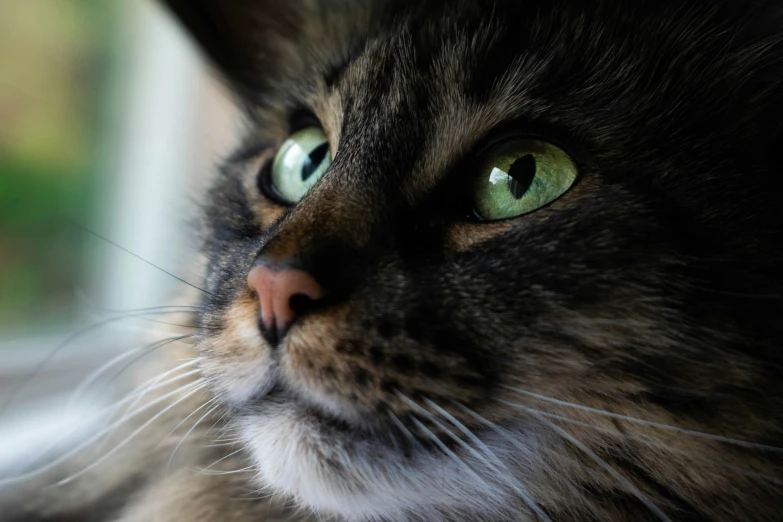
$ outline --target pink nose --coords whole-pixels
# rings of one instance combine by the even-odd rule
[[[325,296],[325,290],[311,275],[304,271],[290,268],[276,269],[267,266],[259,265],[250,270],[247,281],[249,287],[257,293],[259,299],[261,317],[267,337],[272,336],[272,340],[276,341],[283,338],[297,315],[291,304],[291,299],[295,296],[301,295],[315,301]]]

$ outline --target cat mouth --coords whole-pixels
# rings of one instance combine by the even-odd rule
[[[255,398],[253,402],[260,404],[274,404],[297,412],[298,416],[305,422],[314,423],[321,427],[342,432],[356,432],[357,427],[352,425],[346,420],[320,406],[312,404],[302,398],[280,383],[276,383],[270,390],[261,396]]]

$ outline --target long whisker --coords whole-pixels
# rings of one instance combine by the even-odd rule
[[[142,350],[142,347],[138,347],[125,352],[107,362],[89,374],[74,390],[67,406],[66,407],[66,412],[71,412],[75,404],[81,397],[85,390],[105,372],[116,364]]]
[[[481,477],[441,441],[433,432],[417,419],[411,416],[411,420],[416,426],[420,430],[431,438],[435,444],[459,466],[461,467],[477,481],[491,488],[491,485]]]
[[[127,406],[120,421],[135,415],[137,413],[134,409],[144,396],[154,390],[159,389],[172,383],[200,373],[201,369],[196,369],[170,378],[162,382],[153,382],[144,388],[139,389],[137,393],[134,393],[135,398],[131,404]],[[160,376],[156,379],[159,379],[163,376]]]
[[[114,315],[121,314],[129,314],[153,312],[159,311],[173,313],[197,313],[205,308],[200,305],[194,305],[180,304],[156,306],[150,307],[131,309],[100,307],[93,305],[83,292],[77,292],[77,294],[84,303],[86,309]]]
[[[167,305],[134,309],[125,309],[103,308],[104,311],[115,314],[130,313],[144,313],[158,311],[169,313],[196,313],[204,309],[204,307],[200,305],[195,305],[178,304],[174,305]]]
[[[134,314],[152,315],[175,314],[196,314],[204,310],[203,305],[188,305],[184,304],[156,306],[132,309],[101,307],[96,306],[90,303],[86,297],[81,298],[85,301],[84,308],[88,314],[95,315],[99,317],[107,316],[131,316]]]
[[[687,429],[610,412],[557,399],[524,390],[519,388],[503,385],[504,388],[514,392],[544,401],[593,413],[608,417],[648,426],[679,433],[745,447],[755,449],[774,452],[783,452],[783,448],[746,441]]]
[[[648,439],[623,433],[623,435],[629,437],[636,442],[653,447],[660,448],[667,451],[680,454],[692,459],[728,469],[734,472],[745,476],[778,484],[783,485],[783,481],[774,477],[763,474],[753,472],[722,462],[716,461],[712,459],[701,457],[675,447],[671,447],[663,443]],[[589,429],[597,431],[610,435],[617,435],[618,431],[592,424],[549,412],[538,410],[540,415]]]
[[[200,327],[194,324],[187,324],[175,323],[144,317],[144,314],[128,314],[127,317],[139,319],[144,321],[153,323],[179,327],[184,328],[195,329]],[[183,312],[178,311],[176,312],[160,312],[163,313],[176,313],[178,314]]]
[[[149,390],[151,386],[155,385],[156,388],[161,387],[169,383],[188,375],[192,374],[194,372],[191,372],[177,376],[175,379],[164,382],[159,382],[167,377],[181,370],[199,364],[199,358],[192,358],[160,374],[145,381],[128,395],[134,395],[137,393],[143,393],[145,389]]]
[[[537,419],[580,450],[609,474],[623,486],[628,492],[632,494],[638,499],[654,514],[662,521],[671,522],[671,519],[648,497],[625,477],[581,442],[577,439],[555,424],[550,421],[537,410],[505,401],[499,401],[505,404],[526,411],[536,417]]]
[[[416,425],[419,430],[427,434],[449,457],[453,459],[458,466],[465,468],[467,472],[480,482],[486,484],[486,482],[479,476],[463,461],[447,447],[427,428],[423,424],[413,417],[410,418]],[[397,426],[415,446],[423,447],[421,443],[391,410],[388,410],[387,413]]]
[[[102,307],[98,307],[91,303],[88,297],[82,292],[77,291],[77,295],[84,304],[85,309],[93,314],[98,315],[99,318],[103,318],[103,314],[120,317],[136,318],[151,322],[166,324],[172,324],[173,326],[192,327],[192,325],[179,325],[146,318],[150,316],[172,314],[198,314],[202,312],[205,306],[200,305],[191,305],[181,304],[157,306],[133,309],[125,309]]]
[[[201,390],[208,384],[202,379],[201,382],[195,380],[194,384],[199,384],[190,391],[159,412],[135,430],[127,437],[114,447],[114,448],[92,463],[78,472],[57,482],[56,486],[64,485],[70,482],[99,465],[106,460],[112,455],[118,451],[134,438],[142,431],[177,405]]]
[[[76,455],[102,437],[115,429],[125,421],[147,410],[157,404],[180,392],[200,383],[198,380],[185,385],[154,400],[127,416],[102,429],[63,455],[51,461],[44,466],[28,472],[12,477],[0,479],[0,486],[16,483],[41,475],[55,468],[59,465]],[[134,393],[115,404],[90,417],[95,418],[103,414],[117,409],[130,400],[136,397]],[[70,429],[64,435],[66,436],[74,431],[78,426]],[[55,443],[50,447],[54,447]]]
[[[174,457],[180,447],[188,437],[203,420],[217,409],[221,404],[216,404],[207,410],[193,425],[178,442],[168,460],[165,472],[165,475],[168,476]],[[194,411],[173,429],[169,436],[185,421],[200,410],[209,404],[217,401],[217,396],[211,400],[205,403]]]
[[[479,422],[491,429],[511,445],[524,454],[532,458],[535,456],[531,450],[515,438],[506,430],[475,412],[469,408],[458,402],[452,401],[456,406]],[[589,503],[584,495],[567,478],[561,481],[569,490],[570,493],[576,498],[581,498],[586,504]],[[538,459],[548,470],[550,473],[555,474],[554,470],[546,463]],[[547,453],[551,453],[551,450],[544,450]]]
[[[38,456],[33,458],[29,461],[28,466],[32,465],[45,456],[66,438],[72,434],[78,429],[91,423],[102,417],[103,415],[110,414],[108,421],[111,422],[123,406],[132,401],[134,405],[138,400],[138,396],[155,389],[158,389],[193,374],[198,373],[198,371],[192,372],[172,378],[158,384],[157,381],[178,370],[193,364],[197,361],[193,360],[178,366],[141,384],[138,388],[114,403],[103,408],[87,416],[87,417],[68,429],[59,437],[49,444],[39,452]],[[105,429],[91,440],[97,440],[102,433],[106,433]],[[126,410],[126,412],[131,410],[133,406],[129,406]]]
[[[215,443],[215,442],[202,446],[206,448],[232,447],[241,442],[238,438],[235,440],[227,441],[223,442],[219,442]]]
[[[113,382],[124,372],[131,366],[154,351],[173,343],[180,342],[195,337],[195,334],[188,334],[165,340],[154,344],[131,359],[118,369],[111,377],[108,382]],[[198,364],[198,358],[193,358],[188,361],[189,364]],[[171,370],[165,374],[168,375]]]
[[[75,403],[89,386],[94,382],[105,372],[113,366],[117,364],[139,352],[144,351],[144,354],[149,353],[150,349],[150,344],[145,346],[132,349],[123,353],[109,361],[88,375],[76,388],[72,394],[71,398],[67,407],[67,411],[71,411]],[[177,336],[152,343],[152,349],[156,349],[166,344],[178,341],[190,336]]]
[[[129,395],[133,400],[124,410],[121,414],[120,420],[116,424],[115,430],[119,429],[125,419],[129,418],[135,414],[134,409],[139,402],[149,393],[162,388],[173,383],[200,373],[200,369],[196,369],[165,379],[169,375],[198,363],[198,359],[194,358],[167,371],[143,383]],[[111,438],[110,434],[104,437],[104,442],[95,448],[95,452],[100,451],[103,447]],[[108,421],[112,423],[119,411],[119,409],[109,417]],[[117,375],[123,371],[123,368]]]
[[[33,369],[28,378],[22,376],[15,385],[7,397],[0,411],[0,413],[4,412],[8,406],[13,400],[26,383],[34,379],[52,358],[63,348],[83,335],[102,327],[118,319],[113,317],[90,325],[73,333],[60,343],[51,351],[45,355]]]
[[[238,497],[231,497],[232,500],[264,500],[269,499],[275,496],[274,492],[267,493],[262,496],[257,496],[264,492],[263,490],[259,491],[254,489],[246,489],[244,494]]]
[[[211,471],[202,470],[197,472],[196,474],[211,475],[226,475],[239,473],[249,471],[255,469],[255,466],[252,465],[247,467],[236,470],[228,471],[215,471],[209,470]]]
[[[156,447],[156,449],[160,448],[164,443],[167,440],[176,432],[176,430],[190,418],[204,408],[210,405],[215,403],[218,399],[218,397],[214,397],[207,401],[198,407],[192,412],[178,423],[161,441]],[[215,409],[211,408],[210,410],[206,412],[205,416]],[[193,426],[195,427],[201,419]],[[218,406],[216,404],[215,408]]]
[[[418,446],[421,450],[423,447],[422,443],[418,440],[394,413],[390,410],[386,411],[390,417],[397,427],[406,437],[413,446]]]
[[[226,410],[210,427],[207,431],[204,436],[206,436],[210,434],[215,427],[219,424],[226,418],[228,414],[228,410]],[[223,431],[223,433],[217,437],[220,438],[225,432],[226,427],[224,424],[223,427],[220,431]]]
[[[510,470],[497,456],[493,451],[460,422],[445,410],[429,399],[423,398],[429,407],[435,410],[455,426],[490,458],[506,472],[508,476],[513,476]],[[475,449],[454,434],[436,418],[432,414],[398,391],[398,396],[410,406],[426,415],[429,419],[473,456],[483,463],[499,476],[502,476],[501,470],[495,465],[491,463]],[[508,484],[533,512],[537,514],[542,520],[551,522],[551,520],[533,500],[520,484]]]
[[[207,330],[213,329],[211,327],[197,324],[195,322],[191,324],[174,323],[169,321],[163,321],[159,319],[153,319],[149,317],[152,316],[192,314],[200,314],[201,310],[185,310],[172,309],[166,310],[131,312],[123,312],[111,317],[111,321],[120,321],[128,319],[138,319],[147,322],[192,329],[200,328]]]
[[[31,382],[52,359],[58,353],[64,348],[79,338],[86,334],[99,329],[109,324],[125,319],[127,314],[110,317],[89,325],[72,333],[62,341],[52,350],[45,355],[35,366],[29,375],[20,377],[13,387],[0,409],[0,413],[4,412],[27,383]]]
[[[208,295],[212,295],[211,293],[171,273],[122,246],[111,240],[71,220],[68,220],[71,224],[89,234],[94,236],[123,251],[129,254],[154,268],[187,285]]]
[[[196,473],[198,474],[202,474],[207,471],[214,466],[227,459],[245,450],[244,448],[240,448],[224,456]]]

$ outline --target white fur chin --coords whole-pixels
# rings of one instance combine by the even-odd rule
[[[504,511],[503,506],[509,506],[509,490],[502,485],[517,481],[513,476],[488,472],[480,463],[465,456],[460,457],[484,480],[479,480],[463,466],[443,456],[423,452],[412,459],[405,459],[390,447],[350,440],[350,436],[327,435],[319,426],[319,421],[279,404],[265,405],[263,411],[238,421],[239,433],[253,457],[263,486],[290,496],[319,513],[337,515],[351,521],[384,519],[389,520],[408,520],[413,512],[419,519],[437,521],[443,519],[443,513],[474,513],[477,520]],[[518,520],[523,521],[528,518],[520,512]]]

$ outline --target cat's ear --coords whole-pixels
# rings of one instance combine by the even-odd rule
[[[249,91],[261,89],[268,80],[268,76],[284,62],[291,43],[297,40],[302,15],[307,0],[161,0],[180,21],[220,72],[237,88]]]

